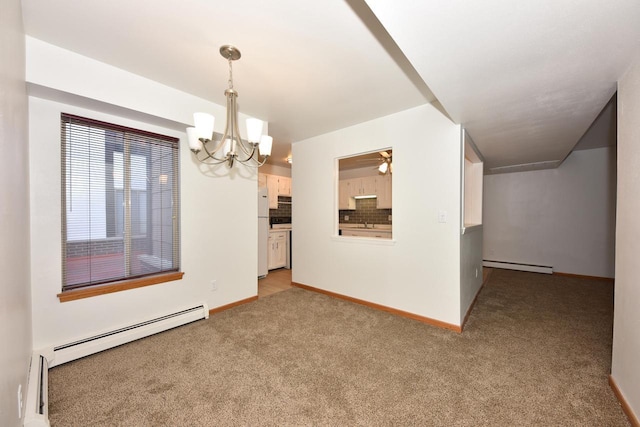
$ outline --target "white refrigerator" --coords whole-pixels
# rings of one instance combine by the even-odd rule
[[[267,189],[265,186],[258,189],[258,277],[260,278],[265,277],[268,273],[268,244],[269,222],[269,201]]]

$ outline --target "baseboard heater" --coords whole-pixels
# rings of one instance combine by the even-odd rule
[[[526,264],[510,262],[499,261],[489,260],[483,260],[483,267],[488,267],[514,270],[532,272],[548,274],[553,274],[553,266],[546,266]]]
[[[203,319],[208,319],[209,315],[208,305],[204,304],[175,312],[146,321],[124,327],[72,342],[54,347],[50,359],[50,368],[82,357],[83,357],[145,337],[192,322]]]
[[[25,402],[24,427],[49,427],[48,412],[48,369],[55,366],[145,337],[195,321],[209,318],[208,305],[203,304],[168,314],[146,321],[131,325],[55,347],[51,349],[44,349],[33,354],[30,365],[28,380],[27,398]]]
[[[27,397],[25,401],[23,427],[50,427],[48,416],[48,360],[43,356],[35,352],[32,356],[29,370],[28,381]]]

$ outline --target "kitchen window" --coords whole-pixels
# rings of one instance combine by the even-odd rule
[[[63,275],[61,301],[66,292],[96,288],[110,292],[123,289],[123,284],[130,283],[135,287],[181,278],[179,271],[178,139],[67,114],[61,114],[62,187],[62,264]],[[104,286],[116,283],[120,286],[111,290]]]

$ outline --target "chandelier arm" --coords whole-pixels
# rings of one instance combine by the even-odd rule
[[[259,167],[265,164],[269,156],[264,156],[264,159],[261,161],[254,159],[256,163],[255,167]]]
[[[250,153],[245,149],[244,145],[242,145],[242,149],[244,153],[248,156],[244,159],[237,159],[240,161],[244,164],[249,164],[249,162],[258,162],[257,160],[254,156],[256,149],[254,148],[251,149],[251,153]]]
[[[205,141],[207,142],[203,142],[202,146],[207,155],[202,161],[206,161],[209,157],[213,159],[219,163],[221,163],[227,160],[226,157],[222,158],[216,157],[215,154],[222,146],[222,141],[224,141],[224,139],[216,144],[215,148],[212,152],[211,150],[210,152],[206,145],[210,142],[215,142],[215,141],[211,139]]]
[[[237,136],[237,144],[245,155],[248,156],[244,159],[237,157],[237,160],[245,164],[252,159],[255,151],[255,147],[251,144],[253,149],[250,154],[245,144],[242,140],[241,135],[239,129],[238,117],[237,100],[235,96],[232,101],[232,122],[233,130]]]
[[[208,165],[216,165],[224,163],[228,161],[227,159],[222,159],[222,160],[212,157],[207,157],[207,158],[200,160],[199,158],[198,160],[200,163]],[[212,161],[208,159],[215,159],[215,161]]]

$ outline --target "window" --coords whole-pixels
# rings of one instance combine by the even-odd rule
[[[63,250],[63,291],[171,272],[179,271],[178,139],[62,113],[61,121]]]

